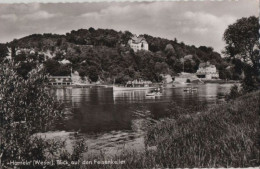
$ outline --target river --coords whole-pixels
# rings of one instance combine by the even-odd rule
[[[167,111],[169,103],[174,102],[181,107],[200,106],[198,105],[208,106],[223,101],[223,96],[228,92],[233,84],[209,84],[198,85],[198,92],[188,93],[183,91],[183,87],[173,88],[167,88],[163,89],[163,95],[158,97],[145,97],[146,91],[115,91],[111,88],[84,88],[62,89],[52,89],[58,100],[64,103],[66,112],[66,118],[57,126],[57,130],[69,132],[78,132],[80,136],[85,138],[89,150],[85,155],[90,154],[94,154],[101,151],[108,154],[115,154],[124,148],[127,149],[131,149],[142,150],[144,147],[143,138],[144,140],[144,127],[143,119],[135,116],[134,112],[146,112],[152,119],[159,119],[163,117],[168,116]]]

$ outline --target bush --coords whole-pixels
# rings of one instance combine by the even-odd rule
[[[230,90],[230,93],[226,95],[226,101],[233,100],[242,95],[242,93],[239,89],[237,85],[233,85]]]
[[[167,119],[157,124],[148,131],[147,143],[151,146],[156,146],[157,150],[152,157],[155,161],[155,163],[162,167],[177,167],[179,168],[196,167],[250,167],[259,166],[259,146],[258,142],[259,136],[257,131],[259,126],[259,106],[256,105],[259,103],[259,92],[254,92],[236,99],[236,100],[221,105],[217,105],[202,113],[184,116],[180,116],[177,120]]]
[[[62,108],[61,104],[57,103],[49,92],[45,87],[46,76],[40,68],[32,70],[28,75],[28,79],[24,79],[18,75],[15,70],[20,66],[12,63],[5,63],[1,65],[0,84],[0,116],[1,122],[0,131],[1,135],[0,164],[2,168],[6,168],[9,161],[26,161],[38,160],[42,161],[59,159],[62,157],[73,158],[64,148],[64,142],[59,140],[49,140],[43,139],[35,135],[35,133],[48,131],[53,129],[54,123],[62,117]],[[75,155],[79,157],[79,152],[78,149],[73,157],[75,160]],[[24,168],[35,168],[32,166],[24,166]],[[85,150],[81,148],[83,152]]]

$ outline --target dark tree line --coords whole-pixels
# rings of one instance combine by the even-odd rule
[[[208,61],[216,66],[219,71],[221,79],[237,79],[241,78],[241,71],[234,65],[235,61],[221,58],[220,54],[214,51],[213,47],[202,46],[198,47],[186,45],[183,42],[179,43],[176,38],[171,40],[155,37],[148,35],[143,35],[149,44],[149,51],[143,51],[135,52],[126,44],[133,34],[129,31],[121,32],[109,29],[98,29],[91,28],[87,29],[74,30],[65,35],[45,34],[41,35],[35,34],[13,41],[7,44],[13,52],[20,48],[35,49],[34,59],[29,64],[25,60],[23,54],[13,57],[16,61],[20,61],[22,64],[20,72],[24,78],[26,74],[35,67],[34,62],[42,62],[45,57],[38,54],[38,52],[49,52],[55,56],[44,61],[44,65],[48,73],[52,75],[69,75],[71,67],[74,71],[78,71],[81,77],[87,77],[94,82],[100,79],[109,82],[115,81],[121,83],[138,78],[157,82],[162,81],[161,74],[168,74],[175,75],[183,71],[191,73],[195,73],[200,63]],[[60,62],[65,59],[71,63],[64,64]]]

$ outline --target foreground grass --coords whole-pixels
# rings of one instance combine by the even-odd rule
[[[179,117],[165,119],[154,125],[148,129],[145,141],[148,148],[152,146],[157,148],[150,150],[147,148],[146,152],[140,153],[127,151],[117,156],[111,158],[115,160],[118,159],[127,161],[125,165],[96,165],[86,166],[82,168],[122,168],[127,169],[138,168],[169,167],[173,168],[177,167],[181,168],[198,167],[255,167],[259,166],[259,136],[258,132],[259,126],[259,97],[260,93],[259,91],[237,98],[236,100],[214,106],[200,113],[189,114],[184,112]],[[104,160],[106,158],[102,155],[98,157],[92,157],[92,159]]]

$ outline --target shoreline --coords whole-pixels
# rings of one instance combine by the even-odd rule
[[[46,85],[47,88],[54,89],[63,89],[71,88],[69,89],[76,88],[107,88],[113,88],[113,84],[73,84],[71,85]],[[240,81],[236,80],[226,80],[219,79],[215,80],[201,80],[205,83],[201,84],[196,84],[199,85],[208,84],[212,83],[217,84],[233,84],[240,83]],[[175,81],[171,83],[161,84],[164,85],[174,85]],[[151,85],[157,85],[160,83],[154,83]],[[194,83],[186,83],[186,85],[192,84]]]
[[[214,80],[201,80],[205,83],[212,83],[225,84],[229,84],[232,83],[230,84],[240,83],[240,81],[238,80],[229,80],[218,79]]]

